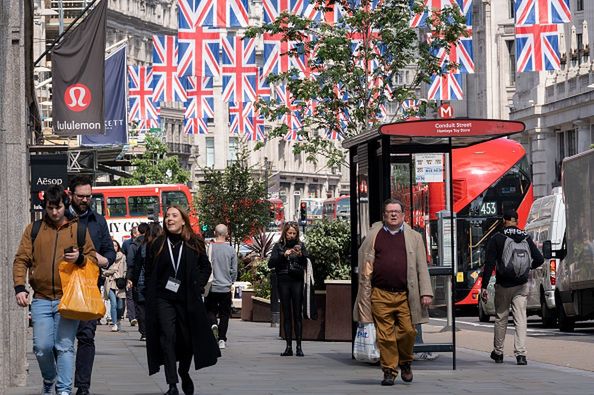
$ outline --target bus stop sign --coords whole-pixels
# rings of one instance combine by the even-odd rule
[[[448,103],[445,103],[440,106],[438,110],[440,118],[445,119],[453,118],[454,116],[454,111],[452,106]]]

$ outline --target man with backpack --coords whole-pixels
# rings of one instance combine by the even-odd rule
[[[529,271],[543,265],[544,260],[543,256],[527,233],[517,227],[518,223],[518,213],[514,210],[505,210],[503,217],[504,230],[492,236],[487,245],[486,250],[485,265],[483,271],[482,288],[481,297],[486,301],[488,297],[487,287],[494,268],[496,272],[495,299],[496,320],[494,326],[494,348],[489,357],[497,363],[502,363],[504,343],[507,327],[510,305],[512,310],[515,328],[514,349],[517,365],[527,365],[526,354],[526,331],[527,327],[526,310]]]

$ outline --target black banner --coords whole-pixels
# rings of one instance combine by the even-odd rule
[[[64,136],[105,134],[104,117],[104,57],[106,38],[106,24],[107,0],[100,0],[95,7],[80,24],[67,33],[59,44],[55,46],[52,52],[52,116],[54,134]]]
[[[35,192],[44,191],[52,185],[62,185],[66,189],[68,181],[67,170],[67,154],[41,154],[39,155],[30,155],[31,175],[31,192]]]

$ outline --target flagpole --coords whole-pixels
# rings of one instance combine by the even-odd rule
[[[38,65],[41,60],[50,52],[59,41],[76,23],[80,19],[82,18],[91,7],[97,0],[92,0],[86,7],[80,15],[55,39],[51,44],[49,48],[44,51],[34,63],[34,67]],[[108,1],[104,0],[102,1]]]

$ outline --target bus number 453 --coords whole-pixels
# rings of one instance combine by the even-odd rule
[[[485,216],[489,216],[496,215],[497,213],[496,202],[483,202],[480,208],[480,215]]]

